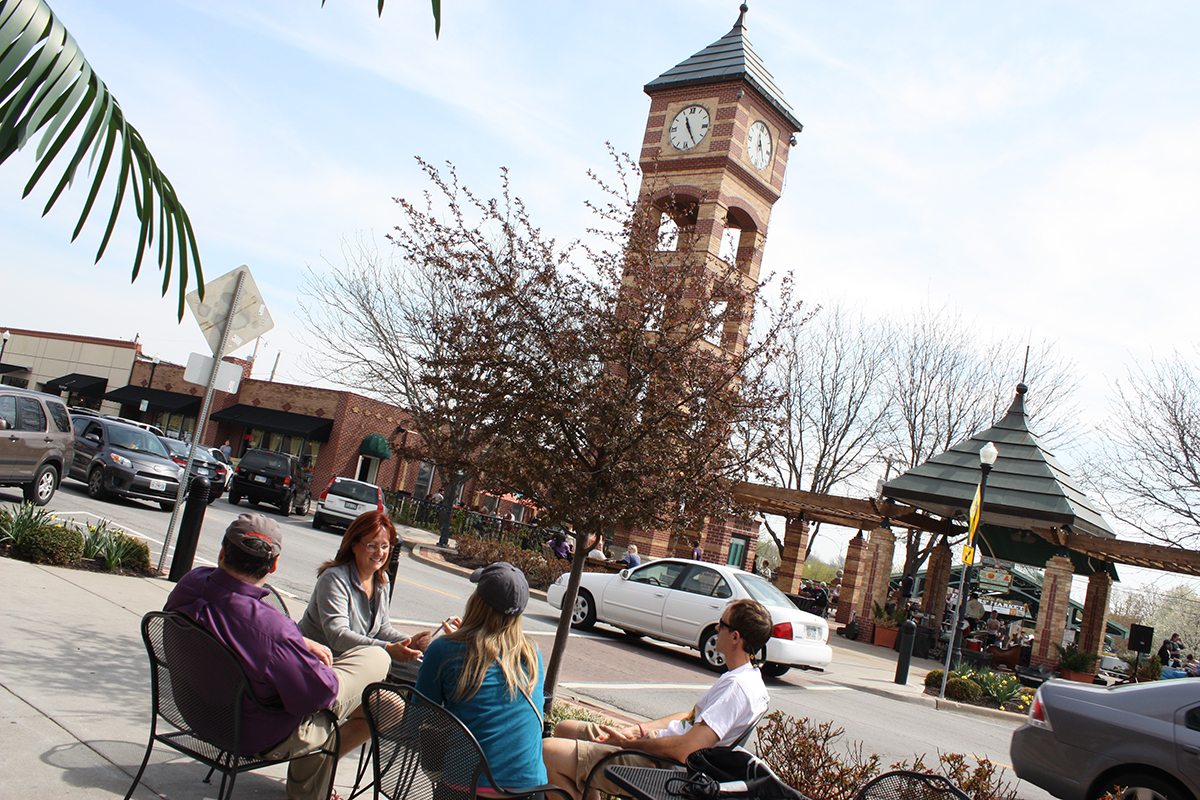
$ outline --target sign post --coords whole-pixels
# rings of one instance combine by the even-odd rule
[[[244,265],[204,285],[205,299],[202,303],[198,292],[193,291],[186,296],[187,302],[213,352],[213,366],[207,380],[207,387],[172,514],[164,540],[157,568],[159,572],[163,570],[174,533],[184,495],[188,484],[197,448],[202,440],[223,357],[272,329],[273,322],[248,267]]]

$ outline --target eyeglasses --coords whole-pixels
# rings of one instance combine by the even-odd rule
[[[722,619],[718,621],[718,628],[724,628],[731,633],[737,632],[735,628],[728,623]]]
[[[383,553],[387,552],[392,548],[390,543],[377,544],[375,543],[370,543],[363,546],[371,553]]]

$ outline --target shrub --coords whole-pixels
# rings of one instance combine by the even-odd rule
[[[948,779],[974,800],[1015,800],[1016,796],[1015,787],[1002,780],[1002,768],[985,759],[977,760],[973,768],[968,765],[966,756],[960,754],[944,753],[939,755],[939,762],[936,769],[929,768],[923,762],[923,757],[917,756],[912,766],[905,762],[890,765],[890,769],[903,769],[932,774],[939,774]]]
[[[54,525],[54,519],[49,512],[30,503],[23,503],[15,512],[10,514],[6,513],[6,519],[0,519],[0,544],[7,544],[19,551],[26,537],[37,530]]]
[[[43,563],[55,565],[65,565],[79,560],[82,554],[83,538],[78,530],[54,525],[45,525],[23,532],[20,542],[14,547],[18,556],[34,563]]]
[[[111,571],[121,568],[142,572],[150,571],[150,556],[148,544],[144,541],[130,536],[122,532],[117,532],[113,539],[113,545],[105,555],[105,566]]]
[[[550,730],[561,721],[570,719],[591,722],[601,725],[617,725],[621,724],[592,710],[579,706],[562,702],[556,700],[546,721]]]
[[[507,561],[523,571],[531,587],[544,590],[563,573],[569,570],[569,563],[557,560],[550,562],[539,552],[524,550],[514,544],[480,539],[473,536],[463,536],[456,538],[457,551],[460,557],[470,565],[481,566],[498,561]]]
[[[852,800],[862,784],[879,774],[879,757],[875,755],[865,756],[860,743],[852,742],[845,748],[835,746],[844,733],[844,729],[834,728],[831,722],[813,724],[806,718],[796,719],[776,710],[765,716],[757,731],[755,747],[758,756],[764,760],[781,780],[808,797],[824,800]]]
[[[942,669],[935,669],[928,672],[924,681],[924,687],[929,688],[940,689],[944,672]]]
[[[1017,696],[1023,688],[1018,678],[1014,675],[1004,675],[991,670],[984,674],[976,676],[973,680],[980,686],[984,694],[994,700],[1002,707]]]
[[[1074,643],[1064,648],[1055,642],[1055,647],[1060,655],[1058,666],[1059,670],[1068,670],[1081,673],[1091,673],[1100,659],[1098,654],[1080,651]]]
[[[972,702],[979,700],[984,691],[977,682],[965,677],[952,677],[946,682],[945,694],[949,699]]]

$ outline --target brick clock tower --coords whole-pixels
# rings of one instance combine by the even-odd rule
[[[705,262],[714,270],[737,269],[750,287],[757,283],[771,209],[782,193],[789,149],[802,127],[746,36],[745,20],[748,7],[743,3],[735,25],[725,36],[648,83],[643,89],[652,99],[639,161],[643,172],[640,200],[649,205],[650,223],[658,225],[668,218],[689,233],[685,245],[705,255]],[[710,520],[702,531],[684,533],[687,538],[700,540],[705,559],[750,568],[759,525],[749,520]],[[668,531],[636,530],[629,537],[644,555],[691,554],[691,544],[673,542]],[[740,350],[745,344],[750,319],[745,314],[743,321],[729,321],[725,331],[725,348]]]

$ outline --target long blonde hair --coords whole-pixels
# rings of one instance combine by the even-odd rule
[[[538,657],[536,648],[530,639],[523,633],[520,615],[506,616],[494,610],[475,592],[467,600],[462,625],[455,631],[447,635],[446,639],[464,642],[466,646],[454,698],[460,702],[468,700],[479,691],[487,671],[493,663],[498,665],[505,679],[510,700],[519,690],[529,696],[536,686],[538,678]]]

